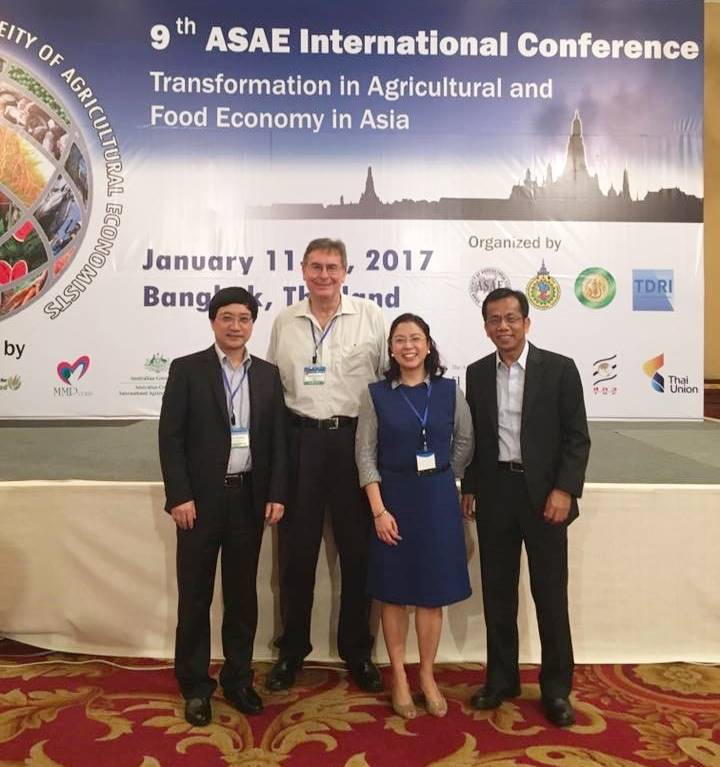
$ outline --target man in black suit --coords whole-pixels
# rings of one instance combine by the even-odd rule
[[[186,721],[200,727],[211,721],[210,698],[217,684],[208,674],[210,655],[210,610],[218,552],[222,549],[221,568],[224,607],[222,639],[225,660],[219,676],[226,700],[248,715],[262,712],[262,702],[253,687],[251,662],[257,619],[256,573],[264,524],[276,524],[284,514],[286,465],[285,411],[281,381],[276,367],[248,353],[246,346],[259,310],[256,299],[242,287],[222,288],[209,303],[209,316],[216,343],[206,350],[173,360],[163,398],[159,427],[160,458],[166,493],[166,508],[177,525],[178,620],[175,650],[175,671],[185,702]]]
[[[517,622],[519,573],[521,546],[525,544],[542,648],[540,686],[545,715],[558,727],[574,724],[574,714],[569,701],[573,671],[573,655],[567,604],[567,526],[578,514],[577,500],[582,493],[590,444],[581,381],[573,360],[535,347],[525,340],[530,326],[528,300],[522,292],[500,287],[487,295],[482,308],[485,331],[498,350],[467,367],[466,391],[473,418],[476,451],[463,479],[463,511],[467,517],[477,517],[488,655],[486,684],[470,700],[477,709],[493,709],[520,693]]]

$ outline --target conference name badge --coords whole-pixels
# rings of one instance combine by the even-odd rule
[[[249,428],[237,426],[231,426],[231,449],[236,448],[249,448],[250,444],[249,435]]]
[[[428,451],[420,451],[416,453],[416,459],[417,471],[419,475],[435,473],[436,468],[436,462],[434,452]]]
[[[326,374],[326,367],[322,365],[309,365],[304,368],[304,385],[324,385]]]

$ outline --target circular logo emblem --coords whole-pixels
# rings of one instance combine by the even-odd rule
[[[525,291],[529,302],[538,309],[543,310],[550,309],[557,305],[560,299],[561,290],[558,282],[555,278],[551,276],[543,266],[542,270],[528,282]]]
[[[501,270],[494,268],[484,268],[474,273],[470,280],[469,287],[469,293],[475,303],[481,307],[486,296],[493,290],[503,287],[511,287],[509,277]]]
[[[575,283],[575,294],[579,301],[588,308],[597,309],[605,307],[614,299],[616,292],[616,283],[612,274],[601,268],[593,267],[583,270],[577,277]]]
[[[87,228],[91,192],[89,154],[80,132],[59,100],[46,86],[22,67],[3,57],[0,61],[0,116],[5,119],[0,120],[0,320],[22,310],[49,289],[74,256]]]

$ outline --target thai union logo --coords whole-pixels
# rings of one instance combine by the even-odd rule
[[[650,359],[643,363],[642,368],[643,372],[651,379],[651,387],[657,392],[664,393],[665,389],[665,381],[663,376],[658,372],[664,365],[664,354],[659,355]]]
[[[70,386],[83,377],[89,368],[90,360],[86,354],[76,359],[74,363],[63,361],[59,362],[57,366],[57,373],[59,377],[66,385]]]

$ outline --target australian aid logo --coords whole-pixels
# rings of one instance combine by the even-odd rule
[[[88,372],[90,365],[90,359],[88,355],[81,355],[73,363],[65,360],[58,362],[56,369],[57,376],[63,385],[53,387],[53,392],[55,397],[59,397],[92,396],[93,392],[87,389],[85,385],[86,382],[80,383]]]

